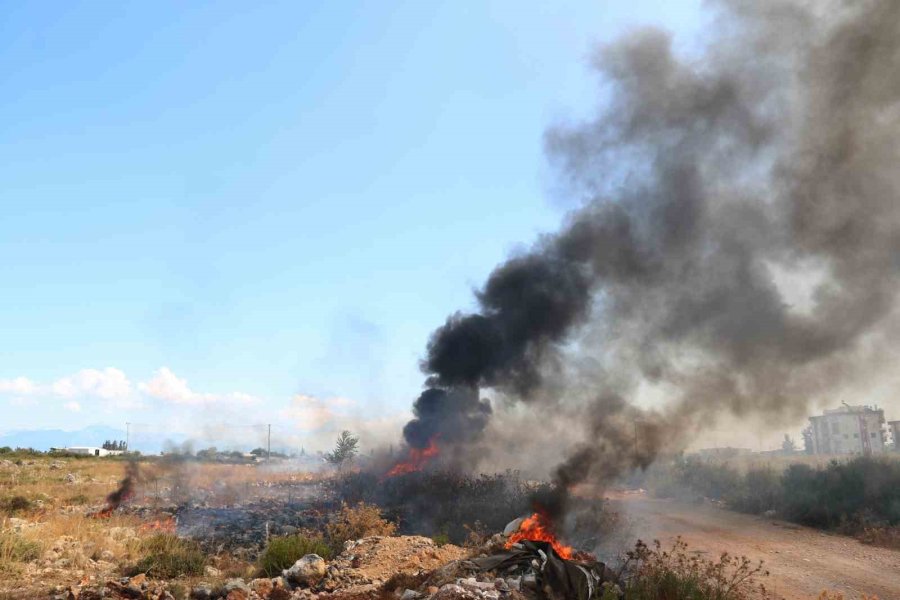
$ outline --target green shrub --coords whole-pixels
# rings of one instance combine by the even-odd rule
[[[445,532],[441,532],[432,536],[432,540],[436,545],[440,547],[450,543],[449,535]]]
[[[272,538],[258,559],[258,567],[261,574],[268,577],[275,577],[280,575],[283,570],[289,568],[298,560],[308,554],[316,554],[326,559],[331,558],[332,554],[331,547],[320,537],[309,537],[302,535],[291,535]]]
[[[151,577],[162,579],[169,579],[184,576],[202,575],[206,564],[206,555],[197,543],[191,540],[182,539],[173,534],[161,533],[142,540],[139,550],[144,556],[129,570],[129,574],[144,573]]]

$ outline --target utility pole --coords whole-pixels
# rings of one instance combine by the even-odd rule
[[[634,454],[637,459],[638,453],[638,425],[637,427],[638,420],[634,418],[633,422],[634,434]]]
[[[271,453],[271,424],[268,425],[267,447],[267,462],[270,461]]]
[[[129,451],[130,433],[130,422],[126,422],[126,438],[125,451],[127,452]]]

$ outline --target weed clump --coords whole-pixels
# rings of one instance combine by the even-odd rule
[[[326,534],[332,547],[336,552],[340,552],[345,542],[349,540],[354,540],[370,536],[390,536],[397,532],[397,525],[384,518],[380,508],[374,505],[360,502],[354,506],[342,505],[341,509],[335,518],[326,525]]]
[[[190,540],[182,539],[173,534],[161,533],[148,537],[141,541],[138,551],[144,556],[127,572],[131,575],[142,573],[158,579],[170,579],[185,576],[191,576],[202,575],[207,561],[206,555],[197,543]]]
[[[257,565],[260,573],[267,577],[276,577],[284,570],[289,568],[298,560],[308,554],[316,554],[327,560],[332,557],[332,549],[321,536],[298,535],[276,537],[271,539],[257,560]]]

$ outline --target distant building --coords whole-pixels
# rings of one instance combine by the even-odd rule
[[[866,406],[851,406],[846,404],[839,408],[824,411],[823,415],[810,417],[810,429],[807,442],[812,444],[811,453],[816,454],[879,454],[885,451],[885,437],[882,427],[885,422],[883,410]]]
[[[94,456],[100,457],[120,455],[124,452],[120,450],[109,450],[98,447],[94,447],[74,446],[76,447],[55,448],[51,448],[51,451],[55,451],[81,455]]]
[[[894,421],[890,421],[887,423],[891,433],[893,441],[895,451],[900,450],[900,421],[896,420]]]

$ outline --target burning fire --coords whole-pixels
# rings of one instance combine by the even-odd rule
[[[518,529],[508,540],[505,545],[507,549],[517,542],[524,540],[537,541],[541,541],[549,543],[553,549],[561,558],[570,559],[574,557],[575,552],[573,548],[562,544],[551,530],[551,528],[545,516],[540,513],[535,513],[523,520]]]
[[[174,533],[176,530],[176,519],[169,517],[171,518],[162,519],[143,524],[139,527],[139,531],[144,532],[152,532]]]
[[[421,471],[430,460],[439,455],[439,450],[435,438],[431,438],[427,447],[422,449],[410,448],[407,460],[396,464],[386,475],[386,477],[393,477],[398,475]]]

